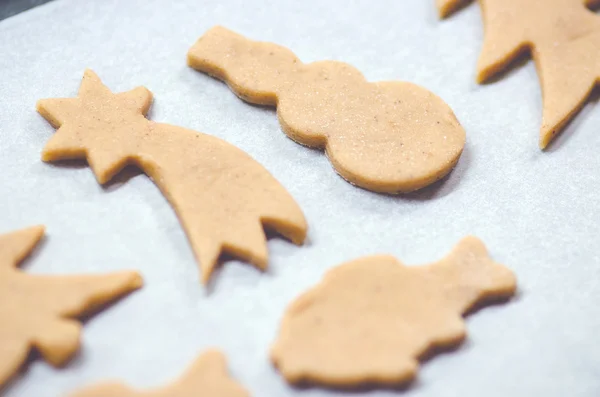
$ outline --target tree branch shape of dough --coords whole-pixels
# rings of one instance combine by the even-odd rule
[[[217,350],[209,350],[200,356],[186,373],[178,380],[167,387],[145,392],[138,392],[121,383],[107,383],[89,387],[72,394],[68,397],[172,397],[176,396],[221,397],[249,397],[249,393],[241,386],[229,377],[227,369],[225,356]]]
[[[272,360],[290,383],[306,382],[338,387],[347,387],[365,384],[397,385],[408,382],[416,376],[419,358],[435,352],[435,348],[448,348],[458,344],[467,336],[462,316],[472,309],[492,299],[506,298],[514,294],[516,287],[515,277],[509,269],[491,260],[482,242],[474,237],[467,237],[461,241],[445,259],[429,265],[407,267],[391,256],[371,256],[348,262],[329,271],[319,285],[300,296],[288,309],[283,318],[279,335],[271,351]]]
[[[250,262],[262,269],[267,268],[268,256],[263,225],[269,226],[297,244],[301,244],[305,238],[307,226],[302,211],[291,196],[266,169],[241,150],[218,138],[172,125],[156,123],[144,118],[152,102],[152,93],[142,86],[124,93],[112,94],[93,71],[86,70],[77,98],[40,100],[37,105],[38,112],[58,129],[43,150],[42,159],[49,162],[66,159],[86,158],[99,183],[105,184],[127,164],[134,164],[143,170],[155,183],[170,202],[186,232],[196,257],[200,263],[203,283],[207,283],[221,252],[225,251]]]
[[[31,349],[35,348],[47,362],[55,366],[64,365],[80,347],[81,324],[73,318],[89,314],[95,310],[118,299],[141,286],[143,281],[137,272],[122,272],[103,275],[48,276],[25,274],[16,269],[19,263],[28,256],[44,234],[44,227],[38,226],[6,234],[0,236],[0,325],[0,386],[4,385],[18,370],[25,361]]]
[[[586,8],[600,5],[600,0],[479,0],[481,5],[485,30],[483,47],[477,66],[477,81],[482,83],[503,71],[523,52],[530,51],[535,62],[542,88],[543,98],[543,113],[539,144],[542,149],[546,147],[583,106],[600,78],[600,17]],[[468,2],[460,0],[436,0],[441,17],[445,17]]]
[[[289,50],[276,44],[252,41],[225,28],[217,26],[211,29],[198,40],[188,53],[188,65],[226,82],[240,98],[251,103],[277,107],[277,114],[284,132],[293,140],[309,147],[324,148],[335,170],[347,181],[368,190],[385,193],[410,192],[427,186],[448,174],[458,161],[465,143],[465,132],[452,111],[444,101],[426,89],[407,82],[393,81],[369,83],[358,70],[347,64],[333,61],[327,61],[304,64]]]

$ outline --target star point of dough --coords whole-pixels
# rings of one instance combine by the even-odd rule
[[[150,391],[137,391],[130,388],[123,383],[111,382],[88,387],[73,393],[68,397],[177,397],[181,396],[198,397],[249,397],[250,395],[245,389],[230,377],[228,370],[225,356],[219,350],[211,349],[200,355],[183,376],[169,385]]]
[[[451,14],[471,1],[472,0],[435,0],[439,15],[441,18],[445,18]]]
[[[141,287],[143,281],[137,272],[121,272],[102,275],[52,276],[24,274],[16,268],[20,262],[26,258],[44,235],[44,226],[37,226],[6,234],[0,235],[0,325],[0,386],[4,385],[18,370],[25,361],[31,349],[35,348],[47,362],[55,366],[60,366],[66,363],[80,347],[81,324],[74,318],[91,313],[101,307]]]
[[[600,17],[586,8],[600,5],[599,0],[480,0],[485,30],[483,47],[477,64],[477,81],[481,83],[487,81],[506,69],[522,53],[530,53],[535,63],[541,86],[543,99],[542,120],[539,136],[539,146],[543,150],[575,116],[585,103],[600,79]],[[461,2],[456,0],[438,0],[438,5],[443,15],[445,10],[449,13]]]
[[[104,128],[115,129],[119,121],[126,121],[129,125],[143,120],[152,103],[152,93],[144,87],[138,87],[130,91],[114,94],[107,88],[93,71],[86,69],[76,98],[56,98],[39,100],[36,107],[38,112],[53,126],[58,129],[42,150],[42,161],[49,162],[67,159],[87,159],[100,184],[106,183],[127,164],[128,158],[118,153],[111,155],[91,145],[93,137],[88,135],[101,133]],[[101,120],[101,114],[107,111],[111,112],[112,116],[110,120]]]
[[[135,165],[152,179],[174,208],[187,235],[201,270],[200,278],[206,285],[222,253],[226,252],[251,263],[264,270],[269,262],[264,226],[270,227],[296,244],[301,244],[306,237],[307,225],[301,209],[284,187],[263,167],[243,151],[219,138],[180,127],[148,120],[145,116],[152,102],[152,94],[143,86],[123,93],[113,94],[92,71],[86,70],[77,97],[69,99],[50,99],[38,101],[38,112],[58,129],[45,146],[42,156],[43,161],[86,158],[99,183],[107,183],[126,165]]]
[[[491,260],[483,243],[475,237],[467,237],[458,244],[447,257],[435,263],[421,266],[406,266],[392,256],[382,255],[361,258],[341,265],[329,271],[318,285],[304,293],[290,305],[283,317],[278,337],[271,350],[272,361],[289,383],[295,384],[304,382],[342,388],[368,384],[385,385],[400,385],[411,381],[417,374],[420,358],[438,348],[457,346],[466,336],[466,327],[462,317],[476,307],[494,299],[507,298],[513,295],[516,289],[516,278],[509,269]]]

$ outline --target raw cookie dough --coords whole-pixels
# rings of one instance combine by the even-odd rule
[[[35,348],[47,362],[55,366],[64,365],[80,347],[81,324],[72,318],[87,315],[97,309],[118,299],[143,285],[139,274],[135,272],[121,272],[103,275],[48,276],[25,274],[16,269],[19,263],[27,257],[44,234],[44,227],[37,226],[0,236],[0,386],[4,385],[19,369],[26,360],[31,349]]]
[[[250,262],[262,269],[267,268],[268,254],[263,225],[267,225],[299,245],[305,240],[307,226],[302,211],[291,196],[268,171],[243,151],[218,138],[176,126],[152,122],[145,118],[152,101],[152,93],[143,87],[114,95],[91,70],[86,70],[77,98],[40,100],[37,105],[38,112],[58,129],[43,149],[42,160],[49,162],[65,159],[86,158],[99,183],[105,184],[127,164],[134,164],[140,168],[155,182],[174,208],[185,230],[201,269],[201,276],[204,283],[208,281],[222,251]]]
[[[441,18],[445,17],[449,15],[463,6],[469,3],[472,0],[435,0],[438,11]]]
[[[480,83],[488,80],[505,69],[522,53],[531,52],[538,72],[543,95],[543,115],[539,145],[543,150],[583,106],[600,76],[600,17],[585,7],[600,5],[600,0],[480,0],[485,28],[483,48],[479,58],[477,69],[477,79]],[[440,14],[445,17],[465,1],[460,0],[438,0]]]
[[[209,30],[193,45],[188,54],[188,63],[191,67],[225,81],[240,98],[251,103],[276,106],[279,120],[285,133],[296,142],[311,147],[324,148],[335,170],[350,183],[375,192],[392,193],[409,192],[425,187],[446,175],[458,161],[465,143],[465,132],[452,111],[444,101],[424,88],[407,82],[393,81],[369,83],[358,70],[347,64],[333,61],[326,61],[304,64],[289,50],[276,44],[252,41],[225,28],[217,26]]]
[[[71,394],[70,397],[195,397],[249,397],[249,393],[241,386],[229,377],[227,369],[225,356],[217,350],[209,350],[200,356],[187,372],[178,380],[167,387],[145,392],[134,391],[122,383],[107,383],[89,387]]]
[[[392,256],[383,255],[361,258],[337,267],[327,273],[321,283],[298,298],[285,313],[278,338],[272,349],[271,359],[290,383],[309,382],[328,386],[347,387],[363,384],[393,385],[406,383],[415,377],[418,367],[418,359],[438,348],[452,347],[460,343],[467,334],[462,316],[477,306],[490,300],[509,297],[514,294],[516,287],[515,277],[509,269],[491,260],[482,242],[474,237],[467,237],[461,241],[445,259],[429,265],[410,267],[404,265]]]

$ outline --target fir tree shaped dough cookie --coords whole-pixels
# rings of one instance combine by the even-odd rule
[[[477,66],[477,81],[483,82],[505,70],[518,55],[526,51],[530,51],[535,62],[542,88],[543,98],[543,113],[539,144],[541,148],[545,148],[583,106],[600,77],[600,17],[585,7],[600,5],[600,0],[480,0],[485,30],[483,47]],[[459,0],[437,0],[440,16],[446,16],[468,1]]]
[[[413,380],[418,369],[418,358],[438,347],[449,347],[459,344],[467,334],[462,316],[474,307],[491,299],[510,297],[516,290],[516,279],[511,271],[490,259],[482,242],[474,237],[467,237],[461,241],[445,259],[430,265],[407,267],[392,256],[371,256],[348,262],[328,272],[319,284],[298,298],[285,313],[278,338],[272,349],[271,358],[288,382],[297,383],[305,381],[330,386],[348,387],[363,384],[400,384]]]
[[[217,26],[205,33],[188,52],[188,63],[191,67],[225,81],[240,98],[252,103],[277,107],[277,114],[284,132],[294,141],[310,147],[323,148],[336,171],[349,182],[371,191],[387,193],[409,192],[425,187],[446,175],[458,161],[465,143],[465,132],[448,105],[433,93],[419,86],[402,81],[367,82],[360,72],[348,64],[332,61],[326,61],[304,64],[289,50],[276,44],[252,41],[225,28]]]
[[[152,93],[143,87],[114,95],[91,70],[87,70],[84,75],[78,97],[66,99],[47,99],[38,101],[38,112],[58,129],[43,150],[42,159],[49,162],[63,159],[86,158],[99,183],[106,183],[127,164],[134,164],[143,170],[155,183],[170,202],[178,216],[201,267],[202,279],[206,284],[222,250],[247,261],[264,270],[267,266],[268,256],[263,224],[269,226],[299,245],[305,238],[307,226],[302,212],[291,196],[266,169],[241,150],[218,138],[176,126],[153,122],[145,118],[152,101]]]
[[[141,278],[136,272],[122,272],[103,275],[48,276],[25,274],[15,268],[33,249],[45,232],[42,225],[6,234],[0,236],[0,386],[4,385],[18,370],[25,361],[31,349],[35,348],[48,363],[57,366],[64,365],[80,347],[81,324],[73,318],[88,314],[101,307],[118,299],[143,285]]]
[[[146,392],[136,391],[121,383],[107,383],[89,387],[71,394],[69,397],[191,397],[249,397],[249,393],[241,386],[229,377],[225,356],[217,350],[209,350],[200,356],[180,379],[168,386]]]

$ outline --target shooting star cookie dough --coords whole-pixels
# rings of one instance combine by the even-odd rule
[[[217,350],[209,350],[200,356],[182,377],[168,386],[146,392],[136,391],[121,383],[107,383],[89,387],[73,393],[68,397],[173,397],[177,396],[202,397],[250,397],[249,393],[241,386],[229,377],[225,356]]]
[[[202,281],[207,283],[222,251],[249,262],[261,269],[267,268],[268,254],[263,225],[267,225],[295,243],[300,245],[305,239],[307,227],[303,213],[292,197],[267,170],[240,149],[218,138],[176,126],[154,122],[144,118],[152,102],[152,94],[144,87],[114,95],[91,70],[86,70],[77,98],[40,100],[37,105],[38,112],[58,130],[45,146],[42,155],[43,161],[49,162],[66,159],[86,159],[101,184],[106,183],[127,164],[135,164],[150,177],[169,201],[177,214],[200,264]]]
[[[485,31],[483,47],[477,64],[477,80],[481,83],[487,81],[506,69],[521,54],[530,52],[535,62],[543,94],[542,126],[540,130],[539,145],[543,150],[578,112],[586,102],[600,77],[600,17],[585,7],[600,6],[600,0],[480,0]],[[460,0],[437,0],[441,17],[446,16],[468,2]]]
[[[419,358],[439,347],[450,347],[459,344],[467,335],[462,316],[476,306],[493,299],[507,298],[514,294],[516,287],[515,277],[509,269],[491,260],[482,242],[474,237],[467,237],[461,241],[445,259],[429,265],[407,267],[392,256],[374,256],[362,258],[339,266],[328,272],[319,284],[298,298],[284,314],[278,338],[271,351],[272,361],[290,383],[306,382],[335,387],[349,387],[364,384],[397,385],[408,382],[416,376]]]
[[[25,274],[15,268],[25,259],[38,243],[44,233],[43,226],[37,226],[0,236],[0,325],[0,387],[6,383],[19,369],[26,360],[31,350],[36,349],[47,362],[55,366],[64,365],[80,347],[81,324],[73,318],[88,315],[96,309],[114,301],[142,286],[142,279],[137,272],[122,272],[100,275],[52,276]]]
[[[465,143],[465,132],[452,111],[444,101],[426,89],[407,82],[391,81],[368,83],[360,72],[348,64],[332,61],[326,61],[304,64],[288,49],[272,43],[253,41],[218,25],[205,33],[189,50],[188,63],[191,67],[225,81],[240,98],[251,103],[277,107],[278,117],[284,132],[293,140],[309,147],[324,148],[335,170],[350,183],[375,192],[390,193],[410,192],[431,184],[449,173],[458,161]]]

